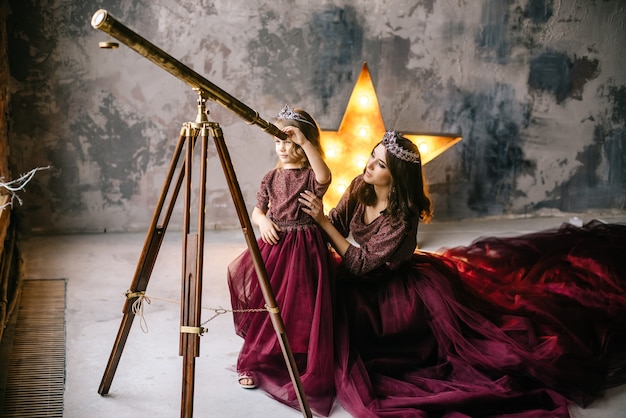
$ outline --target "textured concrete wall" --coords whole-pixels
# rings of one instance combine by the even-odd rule
[[[461,132],[465,140],[426,166],[438,220],[505,214],[533,213],[546,208],[570,212],[597,209],[623,209],[626,191],[626,60],[626,3],[622,0],[422,0],[292,1],[260,0],[148,1],[10,0],[9,55],[12,80],[11,162],[14,172],[23,172],[33,167],[51,165],[51,169],[39,173],[24,195],[22,211],[25,227],[37,231],[87,231],[144,229],[149,223],[181,125],[195,119],[196,96],[187,85],[123,45],[117,50],[99,50],[98,42],[112,39],[89,25],[96,9],[105,8],[117,19],[270,120],[285,103],[308,109],[326,130],[337,130],[363,61],[368,62],[387,128],[418,132]],[[248,209],[252,208],[259,179],[275,162],[271,137],[219,105],[210,102],[211,118],[222,126]],[[210,226],[237,226],[237,219],[216,154],[211,150],[207,221]],[[170,225],[180,225],[180,203]]]

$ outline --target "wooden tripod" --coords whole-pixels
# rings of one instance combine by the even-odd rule
[[[208,144],[209,136],[213,138],[248,247],[251,254],[268,311],[282,350],[291,379],[295,387],[301,411],[305,417],[312,417],[302,386],[298,369],[285,332],[284,326],[267,274],[224,139],[221,128],[218,123],[208,122],[205,93],[197,88],[198,94],[198,113],[195,122],[188,122],[183,125],[168,171],[165,183],[157,204],[138,264],[123,309],[123,317],[98,393],[104,396],[108,393],[135,316],[132,307],[134,302],[144,295],[177,198],[184,181],[185,187],[183,230],[183,271],[181,295],[181,329],[179,354],[183,357],[181,416],[185,418],[193,416],[193,405],[195,370],[195,360],[199,355],[200,336],[204,333],[201,323],[201,303],[203,268],[205,213]],[[197,226],[195,234],[190,230],[193,150],[199,138],[201,143]],[[163,212],[171,184],[175,184],[167,208]],[[175,181],[174,179],[184,148],[185,156]]]

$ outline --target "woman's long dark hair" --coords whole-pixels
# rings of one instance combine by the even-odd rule
[[[427,222],[431,219],[433,210],[432,205],[424,175],[421,162],[410,162],[397,158],[391,152],[386,152],[386,162],[392,178],[388,200],[387,212],[392,224],[402,223],[408,226],[417,221]],[[358,193],[359,200],[366,205],[372,205],[376,200],[374,186],[363,182]],[[406,150],[419,154],[419,149],[413,142],[403,137],[397,136],[397,144]],[[381,142],[373,148],[383,143]]]

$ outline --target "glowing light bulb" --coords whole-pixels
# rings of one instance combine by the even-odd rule
[[[365,107],[369,106],[370,102],[370,100],[369,96],[364,94],[365,95],[360,96],[359,101],[359,103],[361,107]]]
[[[325,150],[325,153],[326,157],[331,158],[333,158],[337,156],[338,152],[336,148],[332,147]]]
[[[366,138],[367,137],[369,133],[369,129],[366,127],[360,127],[358,131],[358,135],[362,138]]]
[[[337,192],[341,195],[343,195],[343,194],[347,188],[347,185],[344,183],[338,183],[336,187]]]
[[[423,153],[426,152],[428,152],[429,148],[429,147],[428,143],[424,142],[420,142],[418,145],[419,151]]]
[[[356,167],[360,169],[364,168],[366,164],[367,160],[368,159],[362,156],[357,156],[354,161]]]

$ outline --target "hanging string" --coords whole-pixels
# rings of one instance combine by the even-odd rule
[[[21,205],[23,203],[17,193],[18,192],[24,189],[27,184],[32,180],[37,171],[48,169],[51,167],[47,166],[45,167],[38,167],[31,170],[17,179],[7,182],[5,182],[3,177],[0,177],[0,188],[3,188],[7,190],[11,196],[11,200],[0,207],[0,211],[9,206],[13,207],[12,206],[15,199]]]
[[[137,316],[139,316],[140,320],[140,327],[142,331],[146,334],[148,333],[148,327],[147,322],[144,315],[144,302],[151,305],[151,299],[142,294],[137,297],[137,298],[132,305],[132,312]]]

